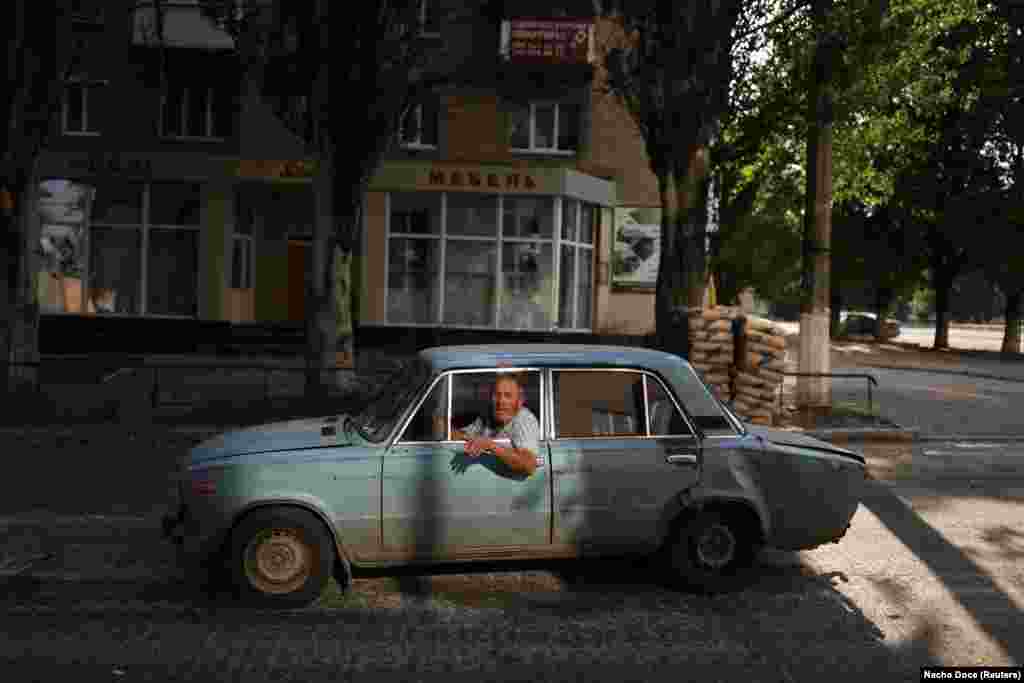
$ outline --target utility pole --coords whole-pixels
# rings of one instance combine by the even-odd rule
[[[809,81],[808,104],[807,179],[802,250],[802,297],[799,344],[798,369],[800,373],[830,373],[829,315],[830,295],[830,256],[832,197],[832,132],[834,96],[831,80],[832,66],[838,45],[827,24],[834,0],[813,0],[812,8],[816,37]],[[823,377],[797,377],[797,406],[806,415],[831,406],[831,379]]]

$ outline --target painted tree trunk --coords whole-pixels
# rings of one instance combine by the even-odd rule
[[[1005,325],[1001,351],[1005,353],[1022,353],[1021,338],[1021,303],[1024,298],[1024,291],[1018,290],[1006,295],[1005,312]]]
[[[935,338],[933,348],[938,349],[949,349],[949,320],[950,298],[953,285],[954,277],[944,272],[935,272],[933,279],[933,288],[935,293],[936,311]]]

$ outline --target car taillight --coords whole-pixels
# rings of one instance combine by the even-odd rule
[[[217,491],[216,483],[212,480],[204,477],[205,478],[193,478],[191,481],[191,491],[194,496],[206,496],[215,495]]]

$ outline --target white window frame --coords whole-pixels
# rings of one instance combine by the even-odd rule
[[[106,85],[106,81],[79,79],[75,78],[67,81],[63,90],[61,102],[61,135],[93,137],[98,136],[102,133],[97,129],[91,127],[90,123],[89,108],[90,92]],[[81,87],[82,129],[69,129],[69,86]]]
[[[590,204],[592,212],[598,210],[598,206],[578,199],[563,197],[559,197],[559,204],[562,208],[558,215],[561,220],[564,209],[563,202],[568,201],[574,202],[578,205],[575,214],[575,224],[572,231],[573,239],[568,239],[561,237],[562,223],[559,219],[557,232],[559,239],[559,249],[558,260],[561,265],[561,246],[569,246],[573,251],[573,282],[575,286],[570,307],[570,326],[558,329],[570,331],[588,331],[592,330],[593,320],[594,279],[594,241],[596,237],[596,226],[591,225],[591,242],[587,243],[580,240],[583,213],[582,208],[584,204]],[[580,318],[578,307],[580,282],[579,278],[581,269],[580,264],[585,253],[590,262],[591,284],[591,327],[579,327]],[[560,287],[556,294],[560,302]],[[556,324],[561,315],[556,315]]]
[[[167,93],[162,93],[160,101],[159,129],[161,138],[168,140],[218,142],[223,142],[227,138],[214,134],[214,125],[215,119],[214,114],[215,88],[211,87],[202,88],[190,85],[181,88],[182,93],[180,117],[183,132],[171,132],[166,129],[168,122],[164,119],[167,106]],[[207,101],[204,119],[204,129],[203,134],[195,135],[190,131],[185,130],[188,124],[189,98],[192,93],[205,88],[207,92]]]
[[[392,231],[392,193],[387,193],[385,197],[384,310],[385,320],[382,325],[389,326],[487,330],[548,332],[556,330],[588,332],[592,330],[593,318],[591,314],[591,327],[583,328],[576,326],[579,320],[577,311],[580,253],[586,253],[591,260],[591,307],[593,303],[595,289],[593,264],[594,244],[561,239],[562,201],[583,201],[558,196],[554,197],[552,235],[548,237],[516,237],[504,235],[504,202],[507,197],[546,197],[541,195],[497,193],[484,196],[497,196],[497,236],[461,235],[449,235],[447,229],[448,201],[449,192],[442,192],[440,199],[440,231],[436,234],[415,234]],[[543,250],[545,244],[551,244],[553,261],[552,268],[551,310],[553,314],[548,326],[523,328],[501,326],[502,303],[504,296],[503,267],[503,245],[507,244],[537,244]],[[493,305],[492,322],[486,326],[444,323],[445,305],[447,246],[448,241],[488,242],[496,246],[495,270],[493,274],[496,297]],[[440,240],[438,266],[440,274],[436,285],[439,289],[433,322],[421,323],[388,320],[390,289],[388,283],[391,243],[392,237],[406,239]],[[577,256],[574,260],[574,281],[578,285],[572,296],[572,317],[573,327],[559,328],[561,248],[562,244],[574,247]],[[578,239],[581,212],[577,211],[576,235]],[[596,227],[591,234],[591,241],[596,239]],[[596,212],[599,206],[591,204]]]
[[[418,102],[410,107],[410,116],[414,116],[416,121],[418,134],[416,139],[410,139],[406,137],[404,130],[400,126],[399,135],[399,143],[403,149],[418,150],[437,150],[437,143],[423,143],[423,134],[424,128],[423,124],[424,106],[423,102]],[[439,114],[435,111],[435,117]]]
[[[571,104],[567,102],[537,100],[529,102],[527,106],[529,110],[529,137],[528,147],[524,148],[511,146],[510,139],[510,148],[512,152],[526,154],[544,154],[566,156],[577,155],[578,149],[563,149],[558,147],[562,118],[561,109],[563,104]],[[543,107],[554,106],[554,132],[553,139],[554,147],[540,147],[536,145],[536,111],[538,106]]]

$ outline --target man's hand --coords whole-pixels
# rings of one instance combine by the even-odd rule
[[[497,455],[498,451],[498,446],[491,438],[485,437],[475,437],[466,441],[465,450],[466,455],[472,457],[476,457],[483,453],[490,451]]]

